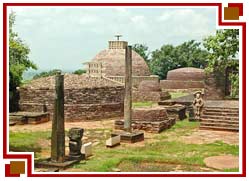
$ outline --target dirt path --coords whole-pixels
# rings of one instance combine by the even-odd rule
[[[169,134],[167,139],[180,141],[189,144],[199,144],[212,143],[216,141],[223,141],[224,143],[238,145],[239,143],[239,133],[237,132],[219,131],[205,130],[201,130],[197,129],[190,134],[191,135],[181,136],[175,136],[173,135],[178,133],[173,133]],[[105,119],[97,121],[74,122],[65,122],[65,129],[68,130],[73,127],[81,127],[85,129],[87,132],[87,128],[88,130],[95,129],[113,129],[114,131],[114,121],[121,118],[114,118],[110,119]],[[10,126],[10,131],[15,132],[28,132],[33,131],[31,132],[40,131],[47,131],[51,130],[52,123],[50,122],[43,123],[35,125],[28,124],[22,125],[20,125]],[[159,140],[154,139],[154,136],[159,135],[157,134],[145,133],[145,138],[148,142],[161,141]],[[166,132],[161,134],[167,134],[167,130]]]
[[[113,118],[111,119],[106,119],[95,121],[76,122],[65,122],[65,129],[68,130],[73,127],[81,127],[85,129],[112,129],[114,126],[114,121],[120,118]],[[9,129],[10,131],[17,132],[27,132],[34,131],[32,132],[39,131],[48,131],[52,129],[52,123],[51,121],[43,123],[34,125],[29,124],[21,125],[10,126]]]

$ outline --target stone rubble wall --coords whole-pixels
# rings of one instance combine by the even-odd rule
[[[101,87],[95,88],[65,89],[64,92],[65,103],[64,107],[65,119],[67,121],[86,120],[105,118],[118,116],[122,116],[123,114],[124,86],[118,86],[116,87]],[[40,112],[44,110],[44,105],[52,117],[53,115],[54,103],[55,89],[39,89],[23,88],[19,88],[20,95],[20,99],[19,103],[20,111]]]
[[[168,97],[167,94],[164,92],[146,92],[146,93],[144,92],[133,90],[132,97],[132,101],[135,102],[147,102],[145,101],[158,102],[164,100],[170,99],[170,94]]]
[[[210,100],[220,100],[224,99],[225,95],[225,76],[223,75],[210,75],[206,77],[205,82],[205,87],[204,98]]]
[[[204,81],[190,81],[184,80],[186,81],[178,80],[161,80],[160,82],[160,86],[162,90],[175,89],[200,89],[204,88]]]
[[[141,82],[146,81],[154,81],[159,82],[159,77],[156,75],[152,75],[150,76],[132,76],[132,86],[136,88],[138,87]],[[121,83],[124,84],[125,82],[125,76],[107,76],[107,78],[108,78]]]
[[[132,129],[137,130],[142,130],[153,133],[159,133],[164,130],[171,128],[175,123],[175,118],[168,118],[167,111],[165,108],[161,107],[154,107],[150,108],[134,108],[132,111]],[[115,123],[115,129],[125,130],[124,129],[124,121],[122,120],[116,120]]]

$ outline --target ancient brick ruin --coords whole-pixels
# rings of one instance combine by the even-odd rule
[[[183,90],[183,89],[187,90],[196,89],[200,89],[204,88],[204,84],[205,74],[203,69],[200,69],[191,67],[187,67],[185,68],[181,68],[168,71],[167,78],[166,80],[161,80],[160,83],[161,88],[165,90],[175,90],[179,89]]]
[[[89,76],[93,76],[97,77],[102,76],[108,77],[111,76],[124,76],[125,72],[125,48],[128,42],[124,41],[109,41],[109,45],[108,49],[103,50],[96,55],[90,62],[88,62],[87,72]],[[144,60],[139,54],[132,50],[132,62],[133,60],[132,70],[133,76],[150,76],[151,74],[148,66]]]
[[[168,99],[170,99],[170,94],[167,92],[162,92],[161,88],[160,87],[159,81],[155,81],[145,80],[139,84],[138,89],[134,90],[133,91],[133,101],[136,102],[143,102],[150,101],[155,102],[162,101]]]
[[[132,111],[132,128],[135,130],[142,130],[153,133],[159,133],[163,131],[164,130],[168,129],[175,124],[175,118],[169,118],[167,112],[166,108],[160,107],[153,107],[151,108],[134,108]],[[119,129],[123,130],[124,128],[124,123],[122,120],[119,120],[115,121],[115,129]]]
[[[64,87],[65,91],[65,117],[66,121],[72,121],[94,119],[105,118],[119,116],[123,116],[123,94],[124,90],[123,86],[113,83],[115,82],[106,81],[103,79],[97,78],[93,78],[82,75],[78,75],[66,74],[65,77]],[[20,111],[42,112],[45,106],[47,110],[52,117],[55,92],[54,87],[54,76],[50,77],[42,78],[35,80],[28,84],[19,88],[20,95],[20,99],[19,103]]]

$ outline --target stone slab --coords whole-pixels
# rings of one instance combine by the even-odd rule
[[[128,132],[123,131],[119,132],[113,132],[111,135],[112,137],[120,135],[121,142],[130,143],[134,143],[142,141],[144,141],[144,133],[142,132],[138,132],[140,131],[130,133]]]
[[[9,114],[9,118],[10,122],[16,121],[17,126],[18,125],[29,124],[37,124],[45,122],[48,122],[50,120],[50,116],[49,113],[39,112],[14,112]]]
[[[118,136],[114,136],[110,138],[107,140],[106,141],[106,147],[114,147],[118,145],[120,145],[121,140],[121,136],[119,134]]]
[[[85,155],[85,158],[87,158],[91,156],[92,156],[92,142],[88,142],[90,143],[87,143],[83,145],[82,144],[81,153]]]
[[[59,168],[64,169],[72,165],[81,161],[82,160],[70,160],[68,159],[70,158],[66,157],[64,162],[57,162],[51,161],[51,158],[46,159],[42,161],[36,162],[35,163],[35,168]]]
[[[216,156],[208,157],[204,159],[204,164],[205,162],[206,166],[213,168],[222,170],[224,169],[239,168],[239,157],[237,156],[227,155],[223,155],[225,156]]]

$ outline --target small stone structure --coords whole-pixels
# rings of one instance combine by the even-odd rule
[[[160,85],[163,90],[168,90],[172,91],[177,90],[188,90],[199,89],[204,88],[204,85],[205,73],[203,69],[196,68],[190,67],[186,67],[184,68],[180,68],[169,71],[168,70],[167,78],[166,80],[162,80],[160,81]]]
[[[48,122],[50,120],[50,116],[49,113],[37,112],[14,112],[9,114],[9,124],[11,125],[15,125],[15,124],[19,125],[24,124],[37,124],[45,122]]]
[[[112,148],[113,147],[114,147],[118,145],[120,145],[121,137],[119,134],[118,136],[116,136],[112,137],[107,140],[106,141],[106,147]]]
[[[164,130],[167,129],[168,129],[173,125],[175,124],[175,118],[170,118],[168,117],[166,108],[160,107],[154,107],[150,108],[137,108],[133,109],[132,116],[132,128],[135,130],[143,130],[149,132],[155,133],[159,133]],[[124,124],[122,120],[117,120],[119,121],[115,121],[115,129],[124,129]]]
[[[171,117],[175,118],[176,122],[178,120],[182,120],[186,118],[187,117],[186,114],[186,106],[179,104],[173,104],[175,105],[168,106],[164,106],[162,107],[166,108],[168,116]]]
[[[137,90],[133,90],[133,97],[132,97],[134,102],[142,102],[149,101],[156,102],[168,99],[171,97],[169,93],[167,92],[162,92],[161,88],[160,87],[159,81],[143,80],[139,85]]]
[[[85,155],[85,158],[87,158],[91,156],[92,156],[92,142],[88,142],[90,143],[87,143],[83,145],[82,145],[81,149],[81,153]]]
[[[69,131],[68,136],[70,140],[69,141],[69,151],[70,149],[69,155],[69,159],[72,160],[80,160],[84,158],[86,156],[81,153],[82,142],[81,140],[83,136],[84,130],[81,128],[71,128]]]

